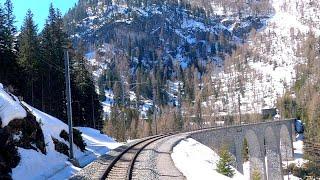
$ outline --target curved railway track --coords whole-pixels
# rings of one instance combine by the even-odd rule
[[[174,132],[176,133],[171,133],[152,136],[139,141],[135,143],[128,147],[112,160],[108,167],[104,173],[101,179],[106,180],[104,179],[111,180],[132,180],[133,178],[133,171],[135,162],[141,151],[145,149],[148,145],[154,142],[163,138],[171,136],[178,133],[179,132]],[[202,131],[214,128],[224,128],[222,127],[208,127],[206,128],[198,129],[193,131]]]
[[[176,133],[167,133],[169,134],[165,134],[153,136],[137,142],[127,148],[116,157],[115,157],[109,165],[102,178],[102,179],[113,180],[131,180],[133,176],[133,170],[135,162],[141,151],[145,148],[150,144],[156,141],[166,137],[171,136]]]

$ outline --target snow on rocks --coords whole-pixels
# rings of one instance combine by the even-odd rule
[[[32,149],[25,149],[18,146],[18,151],[21,158],[18,166],[12,169],[12,173],[11,175],[13,179],[66,179],[81,169],[73,166],[68,160],[67,156],[56,151],[52,138],[54,138],[68,145],[70,144],[60,137],[60,134],[62,130],[68,131],[68,126],[60,120],[38,110],[32,107],[24,102],[20,102],[18,98],[8,92],[4,89],[2,84],[0,84],[0,115],[2,123],[0,128],[3,128],[9,124],[13,119],[24,119],[27,115],[27,111],[36,117],[37,122],[39,123],[43,133],[46,146],[46,153],[42,153]],[[102,134],[98,131],[90,128],[79,127],[78,130],[82,132],[83,139],[87,145],[86,147],[86,151],[82,152],[77,146],[73,145],[75,157],[79,162],[80,166],[84,166],[96,159],[101,155],[107,153],[110,149],[114,149],[122,144],[116,142],[111,138],[106,135]],[[12,137],[15,138],[19,138],[19,134]]]
[[[63,139],[59,135],[62,130],[67,130],[68,126],[61,121],[30,106],[25,103],[23,104],[31,110],[33,114],[37,117],[38,122],[41,124],[47,146],[47,154],[45,155],[32,150],[28,150],[19,148],[19,152],[21,156],[21,162],[13,171],[12,177],[15,179],[45,179],[49,178],[54,179],[60,179],[60,177],[69,177],[79,170],[68,162],[68,157],[58,152],[54,149],[54,145],[52,140],[52,136],[53,137],[64,143],[69,144]],[[107,136],[102,134],[98,131],[90,128],[76,128],[83,133],[82,135],[87,145],[86,147],[86,151],[82,152],[79,148],[74,145],[74,151],[75,157],[79,162],[80,166],[84,166],[97,159],[100,155],[105,154],[110,150],[108,149],[113,149],[117,147],[122,144],[117,143],[111,138]],[[32,159],[32,162],[29,161]]]
[[[20,104],[20,102],[18,99],[18,98],[7,92],[3,89],[3,85],[1,83],[0,85],[0,119],[2,123],[0,123],[1,127],[7,126],[11,120],[17,119],[21,119],[27,116],[27,114],[26,112]]]

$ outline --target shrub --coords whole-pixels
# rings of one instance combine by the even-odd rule
[[[319,179],[320,175],[320,167],[314,163],[313,162],[309,162],[300,167],[299,167],[292,163],[293,164],[290,164],[284,173],[287,174],[289,170],[294,176],[304,179],[306,179],[308,177],[312,177],[314,179]]]
[[[59,136],[63,139],[68,142],[69,140],[69,136],[68,138],[69,134],[64,130],[61,131]]]
[[[82,152],[85,151],[86,144],[85,143],[81,135],[82,133],[78,130],[74,128],[73,129],[73,137],[74,143]],[[60,134],[60,137],[64,139],[65,141],[69,141],[69,134],[64,130],[62,130]]]
[[[254,169],[252,173],[252,180],[261,180],[262,179],[261,176],[260,172],[256,169]]]
[[[65,154],[67,156],[69,156],[69,147],[64,143],[53,137],[52,138],[53,142],[55,146],[55,150],[60,153]]]
[[[73,129],[73,131],[74,143],[79,147],[82,152],[85,151],[86,145],[82,137],[82,133],[78,130],[77,129]]]
[[[22,119],[14,119],[10,121],[8,125],[3,128],[0,128],[0,179],[11,179],[10,175],[12,171],[12,168],[14,168],[18,165],[20,161],[20,156],[17,147],[20,147],[26,149],[32,149],[36,151],[40,150],[44,154],[46,154],[46,147],[42,130],[40,125],[37,121],[35,116],[25,107],[22,105],[27,112],[27,116]]]
[[[244,139],[242,153],[244,162],[248,161],[249,159],[249,149],[247,139]]]
[[[233,177],[234,175],[234,171],[231,166],[231,165],[233,162],[232,156],[231,156],[226,147],[224,147],[220,150],[219,155],[220,153],[220,159],[218,163],[217,164],[217,172],[218,172],[224,175],[229,177]]]
[[[315,179],[320,179],[320,165],[311,161],[310,161],[306,164],[305,165],[305,169],[307,176],[310,176],[314,178]]]

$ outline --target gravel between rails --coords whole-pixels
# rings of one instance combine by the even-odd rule
[[[143,150],[141,152],[137,158],[134,164],[133,174],[132,179],[151,180],[155,179],[156,180],[170,179],[179,180],[184,180],[186,179],[180,171],[175,167],[174,163],[171,158],[172,148],[183,139],[187,137],[187,134],[180,134],[163,138],[154,142],[149,145]],[[76,174],[69,179],[76,180],[100,180],[103,176],[105,172],[112,160],[128,147],[141,140],[136,140],[138,141],[131,142],[127,144],[110,151],[108,154],[102,156],[84,168]]]
[[[117,156],[128,147],[136,142],[137,141],[134,141],[119,147],[113,150],[112,150],[107,154],[101,156],[96,160],[91,163],[69,179],[73,180],[100,180],[101,178],[104,174],[107,168],[114,158]]]
[[[151,143],[167,136],[169,135],[159,135],[161,136],[156,136],[152,138],[148,139],[145,140],[147,141],[142,141],[142,142],[132,147],[121,156],[112,167],[110,170],[106,171],[106,176],[105,176],[107,180],[112,180],[127,179],[131,179],[129,175],[133,174],[130,171],[131,167],[133,167],[131,163],[132,162],[136,161],[135,160],[136,155],[138,155],[142,149],[143,149]]]
[[[178,180],[184,180],[186,179],[182,173],[176,168],[172,159],[171,160],[171,155],[173,147],[182,140],[188,136],[185,134],[175,135],[168,137],[164,138],[153,143],[146,147],[139,155],[134,165],[133,175],[132,179],[143,180],[165,180],[169,179]]]

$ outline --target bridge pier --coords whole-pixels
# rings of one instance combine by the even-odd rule
[[[287,161],[294,160],[293,142],[293,136],[294,134],[292,130],[292,126],[290,126],[282,125],[280,131],[280,149],[281,157],[283,161]]]
[[[267,176],[269,180],[273,180],[274,179],[279,180],[283,180],[282,168],[280,154],[279,156],[279,151],[275,149],[267,149]]]
[[[239,172],[243,174],[244,173],[243,170],[243,151],[242,153],[243,145],[243,141],[240,141],[238,140],[243,138],[237,137],[235,140],[236,156],[235,154],[236,158],[236,168]]]
[[[253,179],[253,177],[258,175],[259,176],[261,180],[267,180],[266,172],[265,167],[265,157],[259,156],[261,157],[249,157],[250,165],[250,179]]]
[[[274,133],[274,129],[273,129],[270,127],[268,127],[265,132],[265,145],[267,165],[266,167],[267,169],[267,178],[271,180],[275,179],[279,180],[283,180],[282,168],[280,150],[280,134],[278,133],[279,134]],[[278,128],[275,129],[278,130]]]

